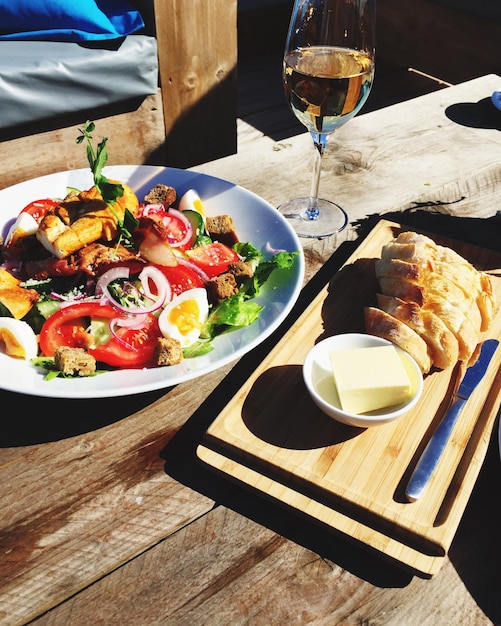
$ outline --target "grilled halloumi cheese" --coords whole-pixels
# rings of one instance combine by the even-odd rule
[[[0,268],[0,301],[10,312],[15,319],[21,319],[29,312],[32,307],[39,299],[40,295],[33,289],[21,287],[21,281],[10,274],[7,270]]]
[[[60,259],[65,258],[89,244],[99,240],[112,241],[117,235],[119,231],[119,222],[123,220],[127,208],[135,217],[138,212],[139,203],[137,197],[129,186],[121,184],[124,189],[123,195],[110,205],[106,204],[96,187],[83,191],[63,202],[52,212],[47,214],[41,221],[36,236],[42,245],[50,252]]]

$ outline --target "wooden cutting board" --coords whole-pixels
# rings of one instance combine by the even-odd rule
[[[418,574],[429,578],[438,572],[453,539],[484,459],[500,402],[501,380],[501,346],[496,352],[485,377],[466,405],[432,479],[421,498],[412,504],[405,500],[404,489],[418,456],[447,407],[457,379],[458,368],[433,372],[425,377],[424,392],[416,408],[396,422],[367,429],[348,427],[326,417],[310,400],[303,382],[301,366],[308,351],[322,338],[336,333],[363,331],[363,307],[374,303],[377,286],[373,265],[384,244],[407,228],[382,219],[370,234],[286,333],[210,426],[197,450],[198,458],[209,467],[365,545]],[[427,234],[440,243],[453,248],[477,267],[492,272],[497,301],[501,303],[501,253],[475,247]],[[486,337],[501,338],[501,315],[498,311]]]

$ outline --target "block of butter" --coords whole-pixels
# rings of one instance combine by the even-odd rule
[[[398,404],[409,399],[412,391],[412,384],[404,365],[395,347],[390,345],[334,351],[329,354],[334,379],[342,410],[355,414],[365,413]]]

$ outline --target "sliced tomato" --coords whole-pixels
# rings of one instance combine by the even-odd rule
[[[139,229],[143,231],[151,226],[152,222],[155,226],[155,230],[160,237],[172,246],[183,250],[187,248],[191,245],[193,230],[191,223],[188,218],[178,211],[172,209],[167,211],[160,205],[148,205],[142,210]]]
[[[143,325],[140,329],[118,328],[116,331],[122,342],[113,337],[108,343],[100,345],[88,351],[99,361],[114,366],[124,368],[151,366],[155,365],[154,353],[157,344],[157,340],[161,335],[157,319],[153,314],[148,314]]]
[[[188,267],[182,265],[178,265],[174,267],[157,265],[158,269],[165,275],[169,282],[172,290],[173,295],[177,295],[187,290],[200,287],[204,287],[203,281],[196,271]]]
[[[111,320],[121,316],[111,305],[101,305],[96,302],[81,302],[62,308],[46,320],[42,327],[40,334],[40,348],[45,356],[53,356],[56,349],[61,346],[78,347],[86,348],[91,355],[98,361],[112,366],[124,368],[141,367],[154,364],[154,352],[157,340],[161,335],[155,315],[149,314],[144,317],[144,324],[138,329],[118,327],[116,331],[119,339],[113,336],[106,342],[91,348],[92,338],[87,330],[91,319],[100,320]]]
[[[216,276],[226,271],[230,264],[237,262],[239,258],[238,254],[231,248],[219,242],[213,243],[197,247],[186,251],[188,258],[205,272],[210,277]]]
[[[27,205],[20,213],[27,213],[30,215],[39,223],[46,214],[52,209],[58,206],[61,202],[48,198],[36,200]]]

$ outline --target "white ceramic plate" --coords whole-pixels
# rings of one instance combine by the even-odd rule
[[[258,345],[276,329],[287,316],[297,299],[302,286],[304,274],[304,259],[301,252],[292,271],[287,272],[275,271],[256,300],[265,307],[258,321],[251,326],[217,337],[214,342],[214,350],[207,355],[185,360],[179,365],[168,367],[107,372],[90,378],[44,380],[44,375],[30,364],[0,354],[0,387],[6,390],[44,397],[75,398],[94,398],[118,396],[141,393],[169,387],[196,378],[223,366],[240,357]],[[159,182],[176,187],[179,196],[192,187],[199,193],[208,215],[228,214],[232,216],[241,241],[248,241],[264,252],[268,243],[274,249],[301,250],[300,241],[291,227],[274,207],[253,193],[227,181],[195,172],[154,166],[109,166],[103,172],[109,178],[129,184],[141,200],[148,191]],[[53,174],[21,183],[0,191],[0,222],[3,236],[22,208],[33,200],[45,197],[64,197],[67,186],[85,190],[93,185],[90,170],[83,169]]]

